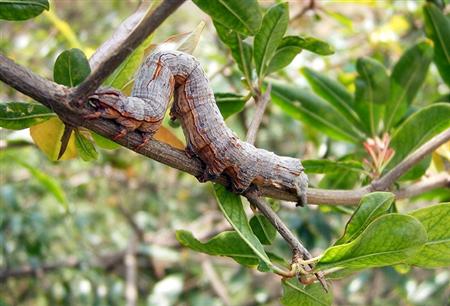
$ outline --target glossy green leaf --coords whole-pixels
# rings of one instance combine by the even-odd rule
[[[89,63],[85,55],[81,50],[73,48],[73,49],[63,51],[57,58],[54,66],[53,77],[55,82],[69,87],[74,87],[81,83],[91,72],[90,68]]]
[[[230,93],[214,93],[215,99],[221,113],[224,118],[225,119],[226,119],[230,116],[243,110],[246,102],[245,97],[241,95]]]
[[[228,28],[243,34],[253,34],[257,32],[261,25],[262,15],[257,0],[192,0],[196,5],[206,13],[215,21],[223,25]]]
[[[9,20],[24,20],[32,18],[39,15],[45,10],[49,10],[49,4],[48,0],[2,0],[0,3],[0,19]]]
[[[319,39],[313,37],[295,36],[287,36],[283,38],[283,41],[289,41],[291,45],[295,45],[305,50],[315,53],[319,55],[325,55],[323,56],[334,54],[334,50],[332,46],[326,42]]]
[[[372,136],[374,136],[378,134],[383,113],[385,106],[389,99],[390,81],[389,77],[385,68],[382,64],[377,61],[370,58],[359,58],[356,64],[358,75],[355,81],[356,88],[355,97],[355,103],[354,107],[366,131]]]
[[[335,271],[330,273],[326,275],[327,280],[337,280],[345,278],[349,278],[348,277],[361,271],[364,268],[342,268],[344,269],[339,269]]]
[[[364,268],[377,267],[391,265],[403,262],[408,258],[415,255],[423,247],[427,240],[427,234],[425,229],[419,221],[411,216],[399,214],[387,214],[376,219],[366,227],[366,228],[356,239],[349,243],[331,247],[326,250],[314,269],[321,270],[334,267],[353,268]]]
[[[96,144],[100,147],[106,149],[111,150],[116,149],[120,147],[120,145],[107,138],[104,137],[96,133],[92,132],[91,131],[91,135]]]
[[[321,97],[330,104],[338,111],[350,122],[358,129],[361,124],[356,114],[353,109],[353,98],[351,94],[347,91],[345,87],[338,82],[328,77],[321,73],[317,72],[305,67],[302,71],[315,93]]]
[[[79,156],[85,161],[95,160],[98,158],[98,154],[93,143],[77,130],[75,130],[75,143]]]
[[[142,62],[145,55],[145,49],[150,45],[154,35],[151,35],[132,52],[107,79],[104,84],[111,87],[117,88],[122,90],[129,82],[133,82],[134,77],[136,73]]]
[[[388,213],[395,199],[395,195],[388,192],[374,192],[367,195],[362,198],[358,207],[347,224],[343,236],[335,242],[335,245],[339,245],[350,242],[356,239],[361,232],[373,221],[381,215]]]
[[[242,40],[242,35],[232,30],[227,28],[219,23],[215,22],[214,24],[218,34],[219,38],[230,48],[232,57],[249,83],[252,79],[252,46]]]
[[[273,56],[267,69],[267,74],[281,69],[288,65],[294,59],[296,55],[300,53],[303,49],[309,51],[322,55],[329,55],[334,53],[333,48],[327,43],[318,39],[312,37],[290,36],[285,36],[280,43],[277,48]]]
[[[289,20],[289,10],[288,3],[281,3],[271,7],[264,15],[261,27],[259,31],[255,36],[254,41],[254,48],[253,53],[255,61],[256,69],[258,76],[262,79],[266,73],[268,64],[269,64],[283,38],[286,31]]]
[[[228,191],[222,185],[214,184],[215,193],[219,206],[225,217],[239,235],[260,259],[268,265],[273,266],[261,243],[252,231],[243,208],[241,200],[239,196]]]
[[[278,46],[267,68],[267,74],[277,71],[285,67],[290,64],[297,54],[298,55],[303,49],[296,44],[296,39],[292,39],[292,36],[288,36],[283,38],[281,42]]]
[[[294,278],[292,279],[282,281],[283,295],[281,299],[281,304],[284,306],[325,306],[332,305],[333,301],[333,296],[331,291],[326,292],[319,283],[315,283],[307,286],[301,284]]]
[[[45,121],[57,115],[44,106],[39,104],[35,104],[22,102],[10,102],[8,103],[0,103],[0,127],[16,130],[24,129],[37,124]]]
[[[258,238],[261,243],[265,245],[271,245],[276,236],[276,229],[264,215],[257,213],[251,218],[249,223],[251,227],[253,232]]]
[[[450,203],[443,203],[416,210],[409,214],[420,221],[426,229],[428,236],[428,240],[422,250],[413,257],[408,259],[406,263],[413,265],[427,268],[446,267],[450,266]]]
[[[395,155],[386,167],[385,172],[391,169],[400,162],[421,145],[437,134],[450,127],[450,104],[446,103],[435,103],[420,109],[408,118],[395,132],[392,137],[390,145],[395,151]],[[416,174],[420,176],[424,171],[423,166],[421,172]],[[415,171],[414,167],[413,169],[409,171]]]
[[[51,194],[55,197],[56,200],[60,203],[67,209],[68,205],[67,199],[64,191],[58,181],[54,178],[44,172],[25,162],[15,159],[16,162],[28,170],[31,175]]]
[[[342,170],[346,170],[354,172],[361,173],[365,171],[361,163],[356,161],[343,161],[321,160],[303,160],[301,164],[304,166],[306,174],[313,173],[332,173],[336,171]]]
[[[390,98],[387,104],[384,118],[385,126],[384,130],[389,131],[391,127],[395,125],[405,114],[409,105],[411,104],[424,81],[430,64],[433,57],[433,49],[428,42],[423,42],[413,46],[406,51],[395,65],[392,72],[390,80]]]
[[[271,94],[272,102],[278,106],[286,113],[295,119],[303,122],[336,140],[343,140],[355,143],[362,139],[360,134],[354,130],[352,124],[342,115],[326,102],[320,98],[312,94],[303,88],[273,81]]]
[[[444,15],[442,11],[438,7],[429,2],[424,5],[425,29],[426,34],[434,43],[434,61],[436,64],[440,74],[445,82],[450,86],[450,18]]]
[[[339,169],[335,171],[327,173],[326,174],[319,183],[318,187],[325,189],[353,189],[360,180],[361,174],[357,172],[349,170]]]
[[[243,239],[234,231],[226,231],[219,234],[204,243],[201,242],[194,237],[191,232],[183,230],[176,230],[176,239],[184,246],[196,251],[216,256],[225,256],[233,258],[237,262],[246,266],[255,266],[259,263],[259,259]]]

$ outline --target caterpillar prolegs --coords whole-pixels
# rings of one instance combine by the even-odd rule
[[[96,111],[86,117],[93,118],[103,117],[116,120],[121,126],[121,131],[116,135],[116,139],[125,136],[128,132],[136,130],[142,132],[144,146],[160,126],[173,95],[174,99],[170,112],[171,118],[180,120],[186,139],[186,153],[190,156],[197,156],[205,165],[204,173],[198,179],[202,182],[214,179],[223,174],[229,177],[231,190],[240,194],[252,186],[274,186],[287,190],[295,190],[300,206],[306,203],[307,178],[300,160],[294,158],[278,156],[266,150],[257,148],[250,144],[241,140],[227,127],[215,101],[213,92],[209,85],[208,80],[198,61],[192,55],[175,51],[160,51],[147,57],[137,73],[132,94],[129,98],[115,89],[101,89],[88,99]]]

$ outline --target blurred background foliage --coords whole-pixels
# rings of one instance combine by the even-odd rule
[[[138,305],[277,305],[281,292],[278,277],[245,268],[226,258],[205,256],[180,247],[174,235],[176,229],[188,229],[200,238],[210,237],[229,227],[218,209],[209,184],[199,184],[195,178],[121,148],[112,151],[100,149],[99,159],[88,163],[78,159],[53,163],[34,146],[27,130],[13,131],[0,129],[0,305],[122,305],[134,297],[129,289],[130,271],[137,271]],[[320,9],[306,10],[310,1],[290,1],[290,18],[287,35],[307,34],[326,41],[334,47],[335,55],[324,57],[305,52],[298,55],[290,65],[273,77],[305,88],[308,84],[301,70],[306,67],[339,80],[352,92],[356,76],[356,58],[364,56],[372,57],[391,68],[406,49],[424,37],[421,1],[408,0],[390,1],[318,1]],[[124,0],[90,1],[80,0],[52,1],[50,10],[30,21],[18,22],[0,21],[0,52],[42,76],[52,79],[53,66],[58,55],[64,50],[75,47],[83,50],[89,58],[94,51],[138,5],[138,1]],[[333,283],[335,305],[444,305],[449,299],[449,271],[444,269],[428,270],[400,267],[368,270]],[[187,2],[163,23],[154,35],[153,42],[158,44],[173,35],[194,30],[202,20],[207,22],[194,55],[201,61],[215,91],[246,94],[237,68],[219,39],[209,18],[191,2]],[[257,146],[269,149],[281,155],[297,156],[303,159],[340,158],[351,152],[362,151],[357,145],[333,140],[318,131],[291,118],[270,103],[257,138]],[[297,210],[290,204],[274,201],[280,215],[314,254],[318,254],[339,237],[352,210],[343,207],[313,206]],[[432,65],[423,87],[414,101],[415,106],[424,106],[449,93],[449,88],[441,79],[436,68]],[[410,200],[398,202],[398,210],[408,210],[449,199],[448,190],[441,189]],[[226,121],[242,139],[253,110],[251,106]],[[343,182],[348,176],[330,177],[324,182],[321,175],[311,176],[313,185],[324,187],[354,187]],[[27,97],[0,83],[0,101],[30,101]],[[288,257],[290,252],[279,236],[272,247]],[[273,1],[259,1],[264,6],[272,5]],[[175,134],[180,135],[179,128],[171,127]]]

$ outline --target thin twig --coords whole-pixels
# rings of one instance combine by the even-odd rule
[[[78,86],[77,86],[71,95],[71,103],[81,103],[98,88],[101,84],[125,59],[129,55],[170,15],[186,0],[165,0],[150,13],[152,14],[147,14],[144,18],[122,42],[118,48],[110,50],[100,61],[96,62],[95,67],[96,69]]]
[[[137,274],[138,276],[137,265],[136,251],[137,249],[138,239],[133,232],[127,244],[126,252],[124,258],[125,273],[126,285],[125,290],[126,306],[136,306],[138,298],[137,281]]]
[[[255,99],[256,105],[256,109],[252,120],[249,128],[247,132],[246,141],[251,144],[254,144],[256,139],[256,135],[260,125],[266,108],[270,100],[271,84],[269,83],[266,90],[263,95],[259,95],[257,99]]]
[[[420,147],[402,161],[391,170],[379,179],[372,182],[371,185],[374,190],[384,190],[388,189],[391,185],[395,183],[397,179],[401,177],[405,173],[420,161],[427,155],[432,152],[440,146],[450,140],[450,127],[448,129],[434,137]]]
[[[409,186],[394,192],[397,199],[401,199],[410,198],[424,193],[425,192],[438,188],[445,187],[450,188],[450,173],[439,173],[439,174],[429,177]]]
[[[310,0],[308,5],[304,6],[301,11],[292,18],[291,17],[291,21],[299,19],[303,17],[307,12],[311,10],[315,10],[316,9],[316,5],[315,0]]]
[[[210,260],[207,256],[202,254],[201,258],[202,268],[211,285],[211,286],[214,291],[219,297],[224,305],[227,306],[232,305],[230,301],[230,297],[228,292],[227,287],[223,282],[220,277],[215,270]]]
[[[297,237],[294,235],[281,219],[271,208],[266,201],[259,196],[256,191],[253,190],[246,193],[245,196],[249,201],[253,205],[266,217],[289,245],[295,257],[298,252],[302,259],[308,260],[312,258],[312,256]],[[327,291],[327,285],[322,273],[315,273],[317,278],[324,288]]]

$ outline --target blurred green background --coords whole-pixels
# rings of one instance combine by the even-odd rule
[[[209,237],[229,227],[218,209],[209,184],[201,184],[193,177],[121,148],[114,150],[100,150],[100,159],[88,163],[78,159],[53,163],[34,146],[27,130],[11,132],[0,128],[0,305],[123,305],[133,300],[136,292],[137,305],[278,305],[281,289],[278,277],[243,268],[230,259],[205,256],[180,247],[174,236],[175,229],[189,229],[199,238]],[[361,56],[373,56],[389,67],[397,60],[404,50],[423,36],[421,1],[319,1],[320,9],[300,14],[309,1],[291,1],[288,34],[305,34],[323,39],[335,47],[336,53],[328,58],[305,52],[298,55],[292,63],[274,77],[302,86],[308,85],[299,69],[306,67],[326,73],[351,88],[356,75],[355,60]],[[64,49],[79,47],[89,56],[138,6],[138,1],[105,0],[101,1],[68,0],[52,2],[51,10],[29,21],[21,22],[0,21],[0,52],[41,75],[52,80],[52,69],[56,58]],[[405,269],[400,267],[369,270],[333,283],[335,305],[445,305],[450,295],[448,270]],[[218,39],[210,19],[191,2],[187,2],[163,23],[154,36],[153,43],[160,43],[172,35],[192,31],[202,20],[207,23],[194,54],[201,62],[215,91],[245,93],[237,70],[225,48]],[[274,105],[269,105],[258,136],[257,145],[275,152],[304,159],[337,158],[354,150],[353,145],[331,140],[317,131],[290,118]],[[349,216],[347,209],[313,206],[297,209],[290,203],[274,201],[274,205],[280,207],[279,214],[314,254],[318,254],[340,235]],[[439,79],[437,71],[432,65],[427,80],[415,101],[416,105],[425,105],[450,91]],[[245,129],[252,117],[252,107],[228,119],[227,123],[241,138],[245,138]],[[0,101],[30,101],[27,97],[0,83]],[[439,203],[431,193],[413,201],[399,202],[400,210],[405,204],[410,211],[427,198],[428,203]],[[273,246],[288,258],[290,252],[280,237]],[[322,176],[311,176],[312,185],[317,185]],[[343,185],[336,177],[329,187]],[[180,128],[171,127],[172,131],[182,138]],[[269,6],[273,1],[259,1],[264,6]]]

